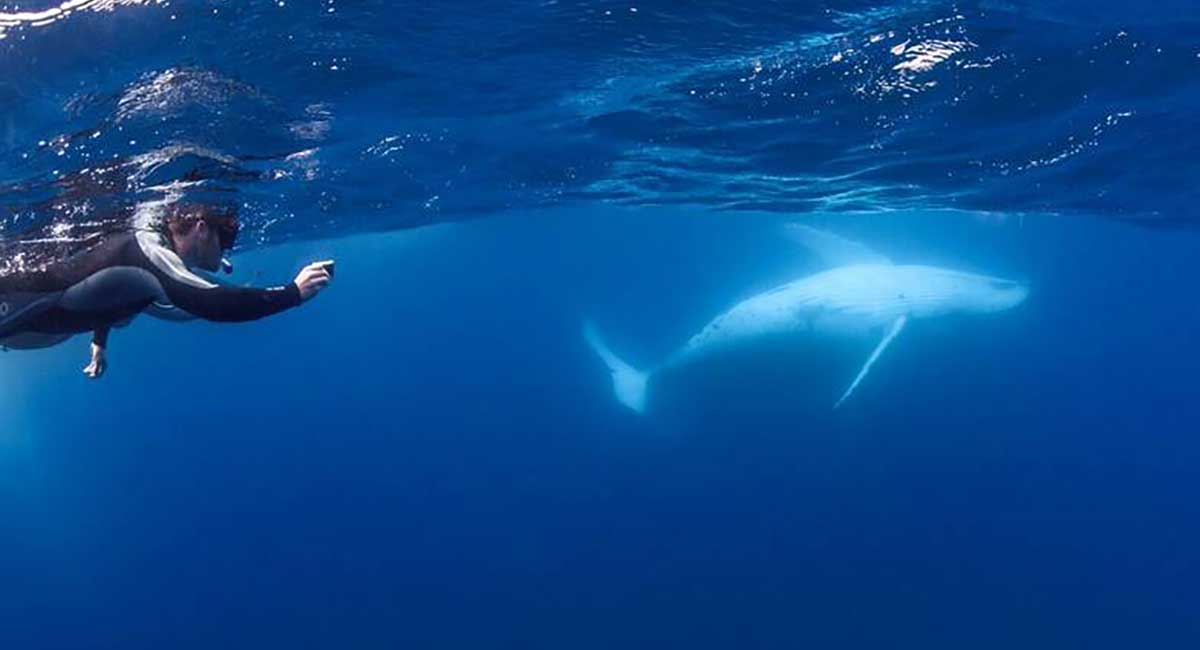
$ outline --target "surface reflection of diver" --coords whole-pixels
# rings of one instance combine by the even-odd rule
[[[192,268],[212,272],[228,265],[222,253],[233,247],[240,227],[235,211],[194,204],[171,206],[159,230],[134,230],[110,234],[85,251],[29,270],[17,269],[0,276],[0,346],[11,349],[29,349],[53,346],[79,333],[92,332],[92,361],[83,371],[90,377],[98,377],[106,370],[106,348],[110,328],[124,325],[141,312],[172,320],[200,319],[236,323],[262,318],[301,304],[327,286],[332,276],[333,261],[313,263],[303,268],[292,283],[267,289],[221,286],[193,272]]]

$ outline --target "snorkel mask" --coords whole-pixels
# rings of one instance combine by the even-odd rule
[[[207,224],[216,231],[220,248],[224,251],[230,251],[235,244],[240,230],[240,223],[234,211],[230,210],[214,214],[207,214],[202,217]],[[232,264],[227,257],[222,257],[220,264],[223,271],[228,275],[234,270]]]

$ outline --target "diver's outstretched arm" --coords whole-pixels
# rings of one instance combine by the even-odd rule
[[[280,287],[260,288],[217,286],[202,287],[192,283],[188,283],[162,272],[156,274],[162,284],[171,303],[182,310],[206,320],[226,322],[241,322],[259,319],[300,305],[328,286],[332,275],[332,260],[310,264],[302,269],[293,282]]]

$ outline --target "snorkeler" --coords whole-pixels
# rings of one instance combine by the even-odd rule
[[[333,278],[333,261],[316,262],[303,268],[290,285],[266,288],[245,288],[220,285],[190,270],[232,270],[222,254],[234,246],[240,227],[235,210],[194,204],[172,205],[156,229],[124,231],[108,235],[87,250],[33,270],[20,270],[0,275],[0,346],[9,349],[34,349],[56,345],[79,333],[92,332],[91,359],[83,374],[98,379],[107,369],[106,353],[110,328],[124,326],[143,311],[167,320],[189,320],[193,318],[225,322],[241,322],[259,319],[300,305],[325,288]]]

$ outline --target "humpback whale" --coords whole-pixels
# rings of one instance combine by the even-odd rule
[[[782,335],[797,336],[878,337],[877,344],[833,407],[838,409],[855,392],[878,359],[910,322],[954,314],[990,314],[1010,309],[1024,302],[1029,292],[1024,284],[1011,280],[931,266],[897,264],[862,244],[802,224],[785,224],[788,237],[808,248],[830,268],[782,285],[746,299],[712,319],[664,362],[648,370],[633,367],[610,350],[591,321],[584,322],[583,338],[611,372],[613,389],[619,402],[639,414],[646,412],[648,387],[657,372],[686,365],[709,354],[762,337]]]

